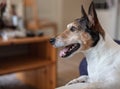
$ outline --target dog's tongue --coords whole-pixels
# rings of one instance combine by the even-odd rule
[[[65,56],[68,49],[66,48],[64,48],[64,49],[60,51],[59,56],[61,57]]]

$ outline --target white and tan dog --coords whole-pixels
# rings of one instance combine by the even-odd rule
[[[82,76],[69,82],[67,85],[57,89],[120,89],[120,46],[116,43],[113,40],[107,33],[107,32],[103,30],[98,20],[96,12],[94,6],[93,2],[92,2],[89,8],[88,15],[86,13],[82,5],[82,8],[81,6],[82,17],[77,19],[73,22],[68,25],[66,30],[55,38],[52,38],[50,41],[52,45],[57,48],[61,47],[63,48],[60,52],[60,56],[63,58],[65,58],[77,53],[81,52],[85,54],[87,60],[88,66],[88,76]]]

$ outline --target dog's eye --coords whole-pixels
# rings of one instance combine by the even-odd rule
[[[76,31],[76,27],[73,26],[69,29],[73,32]]]

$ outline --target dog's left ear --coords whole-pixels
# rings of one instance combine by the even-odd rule
[[[81,8],[81,12],[83,17],[87,17],[87,15],[83,6],[82,4]]]
[[[88,17],[92,25],[96,25],[94,24],[98,23],[98,19],[97,14],[95,9],[94,4],[92,1],[89,7],[88,13]]]

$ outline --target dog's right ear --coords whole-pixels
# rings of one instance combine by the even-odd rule
[[[81,7],[81,12],[83,17],[87,17],[87,15],[83,6],[82,4]]]
[[[98,24],[98,19],[97,14],[95,9],[94,4],[92,1],[89,7],[88,14],[90,16],[88,16],[91,23],[95,25],[97,22]]]

